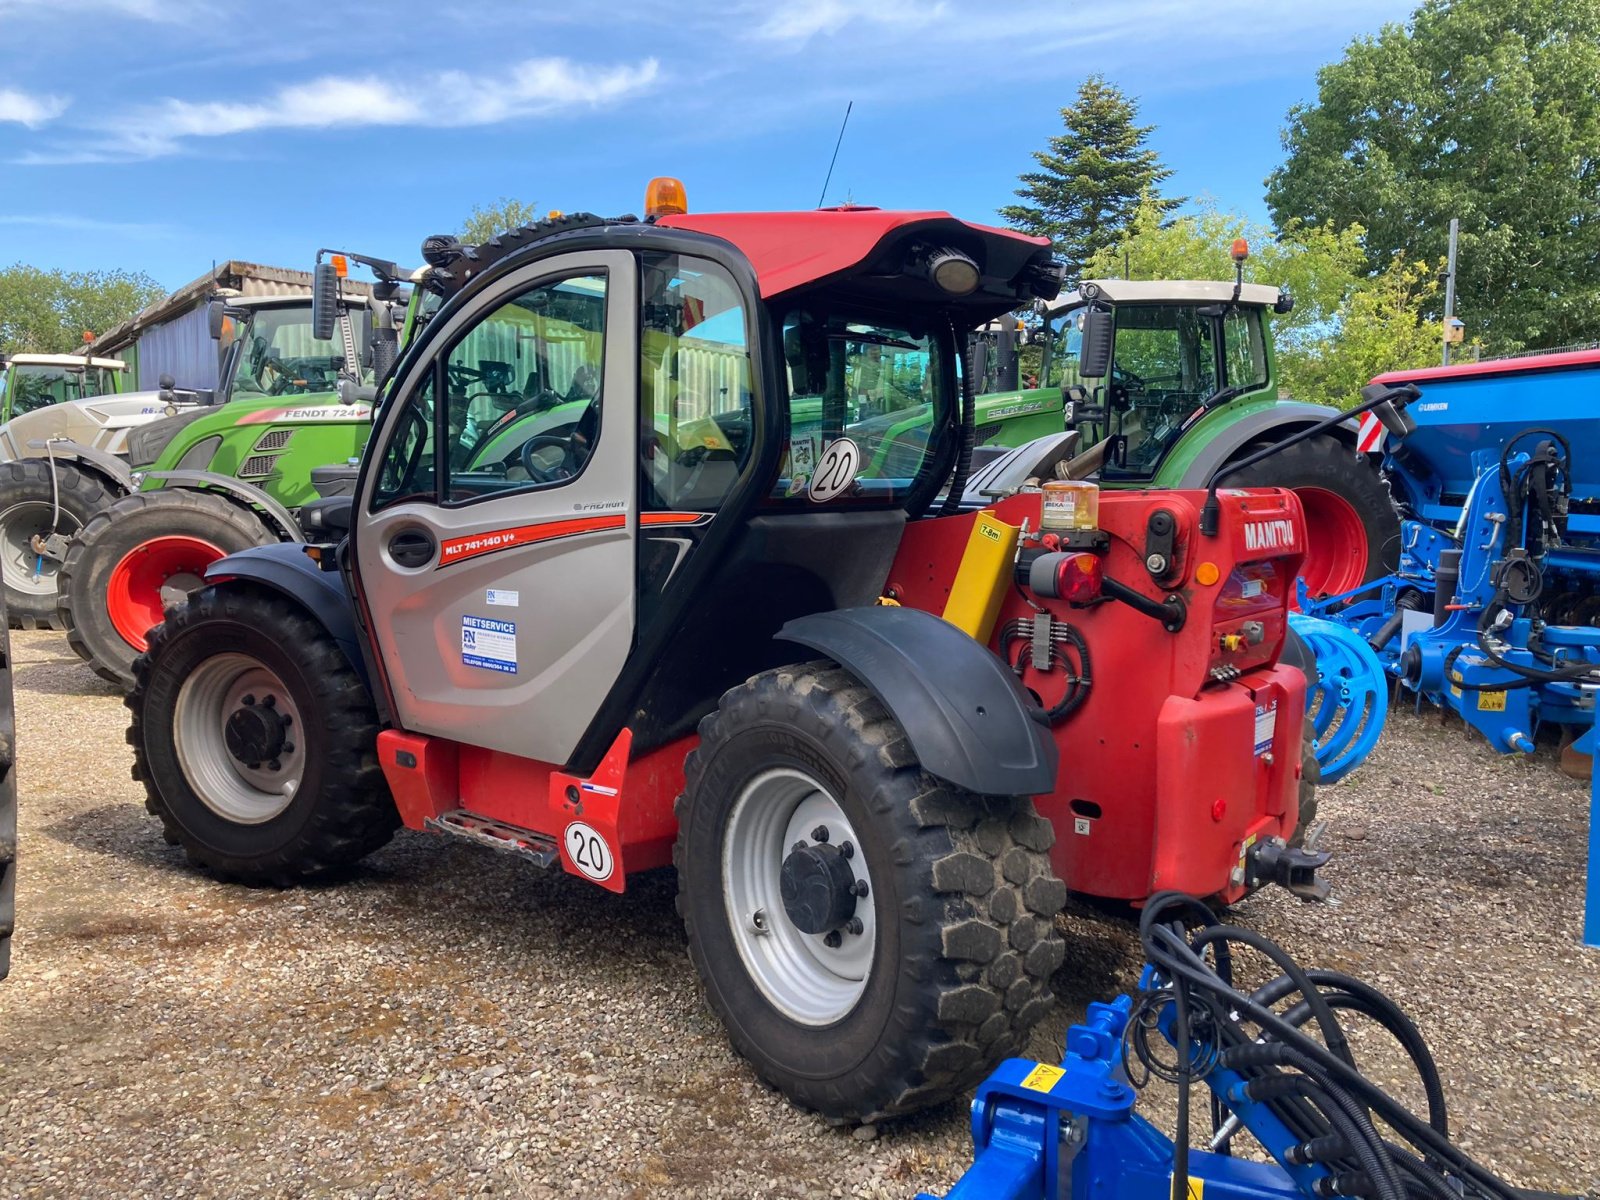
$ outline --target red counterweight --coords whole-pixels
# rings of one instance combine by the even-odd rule
[[[1305,527],[1298,499],[1286,489],[1223,490],[1218,535],[1209,539],[1198,532],[1201,492],[1106,492],[1100,498],[1100,533],[1076,534],[1071,544],[1050,547],[1039,538],[1041,497],[1025,493],[996,503],[997,519],[1024,528],[1017,582],[1006,591],[992,644],[1049,712],[1062,756],[1056,791],[1035,803],[1057,828],[1053,867],[1074,891],[1137,902],[1165,888],[1232,902],[1253,888],[1248,853],[1257,841],[1292,838],[1297,824],[1306,679],[1298,669],[1280,664],[1293,585],[1305,548]],[[911,524],[889,577],[889,594],[901,603],[940,613],[955,579],[975,514]],[[1104,582],[1099,598],[1079,605],[1026,587],[1030,559],[1051,549],[1097,553]],[[1080,578],[1081,563],[1063,573]]]

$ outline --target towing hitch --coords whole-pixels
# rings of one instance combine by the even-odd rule
[[[1274,882],[1308,903],[1326,901],[1331,891],[1330,885],[1316,877],[1316,871],[1327,864],[1331,856],[1330,852],[1298,847],[1289,847],[1282,838],[1269,838],[1253,845],[1247,853],[1246,866],[1248,884],[1253,888]]]

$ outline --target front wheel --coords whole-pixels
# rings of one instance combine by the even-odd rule
[[[674,858],[690,955],[736,1050],[751,1061],[760,1076],[795,1102],[835,1120],[877,1120],[948,1099],[975,1083],[999,1060],[1022,1049],[1029,1029],[1053,1006],[1048,980],[1064,959],[1064,945],[1053,924],[1067,891],[1049,867],[1053,830],[1026,798],[973,796],[953,790],[922,771],[903,729],[847,671],[823,663],[768,672],[727,693],[700,729],[700,746],[688,757]]]
[[[376,757],[378,722],[371,696],[328,631],[288,600],[245,586],[209,587],[168,613],[164,623],[149,632],[149,649],[135,664],[136,683],[126,702],[133,716],[128,737],[135,754],[134,776],[145,784],[148,810],[161,820],[168,842],[184,846],[190,861],[225,879],[285,885],[347,866],[387,842],[400,823]]]
[[[61,611],[70,647],[103,678],[126,687],[132,683],[134,658],[147,647],[147,632],[162,621],[166,610],[203,585],[206,568],[224,556],[278,540],[251,510],[218,494],[177,488],[130,494],[88,522],[69,549],[61,568]]]

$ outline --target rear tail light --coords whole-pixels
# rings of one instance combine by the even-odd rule
[[[1103,566],[1099,556],[1092,553],[1048,553],[1034,559],[1029,570],[1029,587],[1035,594],[1049,598],[1059,598],[1077,605],[1088,604],[1100,598],[1103,584]]]

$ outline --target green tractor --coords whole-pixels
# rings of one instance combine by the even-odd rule
[[[278,540],[304,540],[295,512],[323,489],[337,490],[341,473],[349,475],[370,431],[373,407],[356,393],[393,356],[400,286],[396,267],[371,300],[343,300],[329,337],[315,336],[309,299],[279,297],[212,302],[212,330],[222,346],[223,372],[217,403],[179,411],[130,430],[123,457],[72,442],[53,445],[50,460],[61,510],[78,531],[71,538],[47,537],[41,551],[58,561],[59,616],[73,649],[107,679],[126,683],[133,657],[144,648],[144,633],[173,601],[198,584],[208,563],[230,552]]]
[[[1107,488],[1203,488],[1215,472],[1332,414],[1327,407],[1280,399],[1267,314],[1289,312],[1293,300],[1277,287],[1242,282],[1089,280],[1042,310],[1043,322],[1030,337],[1013,321],[990,325],[976,342],[969,372],[980,390],[980,453],[970,488],[976,493],[1002,490],[1026,478],[1092,479]],[[1304,508],[1311,542],[1301,573],[1312,595],[1340,593],[1395,569],[1400,527],[1387,488],[1368,456],[1358,452],[1355,421],[1226,476],[1229,488],[1284,486],[1296,491]],[[1093,376],[1083,370],[1085,345],[1110,345],[1110,368]],[[1022,346],[1030,340],[1041,348],[1038,365],[1024,377]],[[984,431],[984,411],[1011,419]]]

